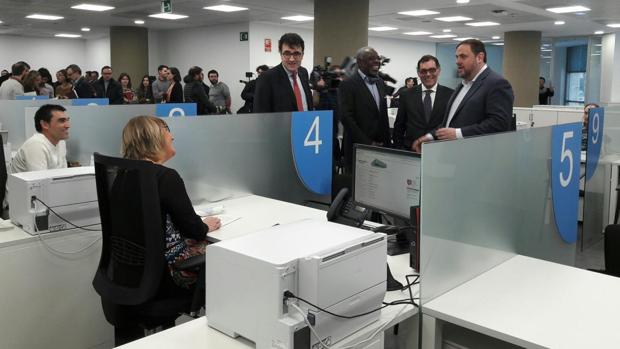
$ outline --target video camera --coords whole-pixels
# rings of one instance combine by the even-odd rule
[[[247,81],[245,80],[239,80],[239,82],[245,84],[249,83],[252,77],[253,77],[253,73],[251,72],[246,72],[245,74]]]
[[[331,57],[325,57],[324,67],[320,65],[315,66],[310,74],[310,83],[314,89],[318,89],[317,83],[322,79],[325,83],[324,88],[332,89],[336,89],[338,88],[344,74],[343,72],[330,69],[331,61]]]

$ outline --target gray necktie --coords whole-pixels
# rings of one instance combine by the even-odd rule
[[[425,95],[423,100],[425,117],[427,122],[429,122],[431,118],[432,108],[432,103],[431,96],[432,90],[425,90]]]

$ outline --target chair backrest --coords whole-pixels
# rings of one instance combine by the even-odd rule
[[[95,153],[94,157],[98,200],[101,219],[103,243],[100,261],[93,283],[94,288],[102,298],[111,303],[123,305],[140,305],[150,300],[155,296],[160,285],[166,264],[164,256],[165,241],[161,215],[156,174],[157,168],[152,162],[109,157]]]
[[[6,186],[8,175],[5,161],[6,161],[4,153],[4,145],[2,140],[0,137],[0,189],[1,187],[0,194],[0,202],[3,204],[6,192]],[[0,216],[2,213],[3,209],[1,203],[0,205]]]
[[[604,245],[605,263],[605,273],[609,275],[620,277],[620,225],[608,225],[605,229]]]

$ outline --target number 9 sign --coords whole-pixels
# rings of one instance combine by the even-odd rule
[[[588,117],[588,133],[586,157],[586,181],[590,180],[596,171],[600,156],[603,140],[604,112],[604,108],[594,108],[589,110]]]
[[[570,124],[557,125],[552,128],[551,161],[551,181],[554,217],[557,229],[562,239],[568,243],[574,243],[577,239],[578,213],[579,187],[579,176],[581,133],[581,123],[572,123]]]

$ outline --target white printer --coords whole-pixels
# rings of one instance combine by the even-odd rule
[[[240,237],[206,246],[206,314],[209,326],[233,337],[242,336],[254,342],[257,349],[277,348],[282,349],[319,348],[318,340],[312,335],[301,314],[283,300],[285,291],[289,291],[315,305],[338,315],[358,315],[380,307],[386,291],[386,240],[384,235],[325,221],[313,220],[303,220],[291,224],[281,225]],[[304,315],[311,318],[316,332],[327,344],[333,344],[379,318],[379,311],[352,319],[337,318],[303,302],[292,299],[301,309]]]
[[[27,232],[31,234],[44,233],[65,230],[75,228],[54,214],[40,202],[33,198],[40,200],[65,219],[78,226],[89,227],[100,223],[96,188],[94,167],[90,166],[17,173],[9,175],[7,183],[8,192],[9,214],[12,222],[20,226]]]

